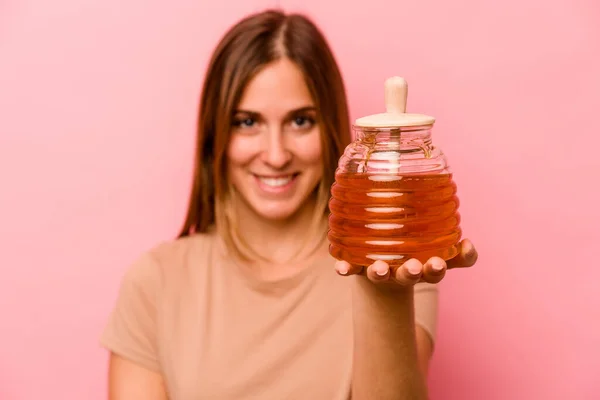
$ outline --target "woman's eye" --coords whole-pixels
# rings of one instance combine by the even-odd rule
[[[254,119],[250,118],[245,118],[241,119],[238,119],[234,121],[234,125],[240,127],[244,128],[245,127],[250,127],[254,126],[256,122]]]
[[[293,119],[293,124],[298,127],[303,128],[311,126],[314,122],[312,119],[304,116],[298,116]]]

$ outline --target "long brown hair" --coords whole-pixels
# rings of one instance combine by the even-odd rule
[[[277,10],[269,10],[245,17],[232,27],[224,36],[214,51],[205,78],[200,101],[193,183],[186,218],[178,237],[183,237],[198,232],[205,232],[214,224],[223,232],[225,241],[231,246],[234,242],[226,207],[230,191],[227,181],[225,155],[230,136],[232,117],[247,83],[266,65],[285,56],[296,64],[303,73],[306,83],[320,115],[323,165],[323,178],[317,190],[317,211],[322,215],[328,212],[329,191],[332,184],[339,157],[351,140],[348,109],[344,85],[338,66],[324,36],[311,20],[300,14],[286,14]]]

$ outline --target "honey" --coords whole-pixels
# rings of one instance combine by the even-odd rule
[[[459,200],[457,196],[457,187],[450,174],[382,175],[338,172],[331,190],[329,228],[330,253],[336,258],[345,260],[353,264],[367,266],[378,260],[383,260],[392,266],[398,266],[410,258],[418,258],[422,263],[434,255],[448,260],[459,252],[458,245],[461,235],[459,207]]]

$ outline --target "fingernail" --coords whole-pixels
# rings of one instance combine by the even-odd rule
[[[346,275],[348,273],[348,269],[347,266],[340,266],[342,267],[338,267],[338,273],[342,275]]]
[[[379,276],[384,276],[388,273],[388,269],[384,267],[378,267],[380,268],[376,269],[376,274]]]
[[[433,263],[431,266],[433,271],[439,272],[443,270],[443,265],[439,263]]]
[[[410,264],[407,268],[408,271],[410,275],[416,276],[420,274],[421,273],[421,269],[419,265],[414,264]]]

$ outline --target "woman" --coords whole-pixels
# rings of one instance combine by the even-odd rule
[[[110,398],[115,400],[194,399],[371,399],[426,398],[426,374],[435,336],[437,291],[435,284],[443,278],[447,268],[472,266],[477,254],[470,242],[463,241],[463,253],[447,263],[437,257],[424,263],[411,259],[395,272],[379,261],[365,269],[336,261],[327,253],[327,204],[337,162],[350,138],[347,104],[341,75],[327,44],[318,29],[307,18],[268,10],[240,21],[223,37],[211,60],[201,97],[195,173],[187,217],[179,239],[160,244],[142,256],[126,273],[116,305],[101,341],[111,351],[109,381]]]

